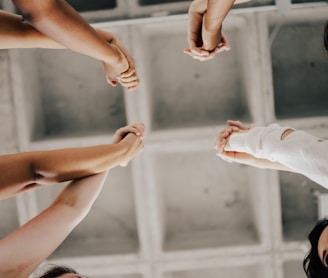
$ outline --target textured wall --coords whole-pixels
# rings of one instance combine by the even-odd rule
[[[11,89],[10,81],[9,64],[9,58],[8,51],[1,50],[0,53],[0,108],[0,128],[1,126],[0,135],[0,153],[16,152],[18,148],[16,132],[16,128],[14,108],[13,97]]]

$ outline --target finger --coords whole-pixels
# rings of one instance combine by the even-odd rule
[[[190,48],[185,48],[183,51],[184,53],[189,55],[192,56],[193,56],[193,55]]]
[[[138,76],[135,74],[133,75],[132,75],[128,77],[117,77],[117,81],[118,80],[121,82],[131,82],[137,80],[138,80]]]
[[[216,54],[226,51],[230,50],[230,48],[227,48],[227,47],[223,45],[220,45],[216,47],[213,52]]]
[[[235,126],[239,128],[245,130],[243,129],[247,129],[247,128],[242,122],[238,121],[228,120],[227,122],[229,126]]]
[[[128,91],[132,91],[136,90],[139,84],[138,85],[127,87]]]
[[[136,87],[139,83],[139,79],[129,82],[126,82],[118,80],[119,82],[122,86],[130,88],[131,87]]]
[[[225,144],[226,146],[227,140],[228,139],[221,139],[217,140],[215,144],[215,148],[217,151],[218,152],[222,152],[224,148]]]
[[[143,133],[142,130],[141,131],[138,127],[134,126],[131,126],[129,130],[129,132],[133,133],[138,136],[140,137]]]
[[[142,122],[138,122],[134,124],[134,127],[138,129],[140,131],[141,135],[144,135],[145,131],[145,127],[143,123]]]
[[[248,125],[243,123],[239,121],[230,121],[229,119],[228,123],[229,125],[238,127],[241,130],[248,130],[252,128],[252,125]]]
[[[210,52],[199,47],[191,47],[190,49],[191,53],[195,54],[197,56],[201,57],[205,57],[209,56]]]
[[[212,55],[210,55],[206,57],[204,56],[202,57],[194,55],[193,58],[202,62],[205,61],[213,59],[215,57]]]
[[[203,61],[211,59],[214,57],[215,53],[209,53],[208,56],[200,55],[197,54],[191,51],[191,49],[187,48],[185,50],[184,48],[184,53],[187,54],[193,58],[198,60]]]
[[[226,127],[224,130],[223,129],[219,135],[220,138],[224,138],[229,137],[232,132],[234,132],[234,129],[231,127],[230,126]]]
[[[223,46],[227,49],[225,50],[230,50],[231,48],[230,44],[226,36],[222,31],[221,34],[221,42],[222,46]]]
[[[128,70],[128,71],[125,72],[120,74],[118,77],[119,78],[128,78],[134,75],[136,76],[136,69],[132,67],[131,66]]]

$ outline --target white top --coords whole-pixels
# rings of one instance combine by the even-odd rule
[[[282,133],[290,127],[282,127],[277,124],[272,124],[267,127],[255,127],[247,132],[235,133],[232,134],[229,139],[229,144],[234,151],[248,153],[254,156],[254,157],[266,159],[275,162],[279,162],[294,171],[304,175],[321,185],[328,188],[328,140],[318,138],[300,130],[296,130],[281,140]]]

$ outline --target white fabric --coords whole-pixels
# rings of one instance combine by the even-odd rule
[[[294,171],[304,175],[321,185],[328,188],[328,140],[324,140],[311,135],[301,130],[296,130],[282,140],[281,139],[281,135],[290,127],[282,127],[277,124],[272,124],[266,127],[256,127],[245,133],[235,133],[230,136],[229,143],[231,147],[234,151],[248,153],[258,158],[263,158],[272,161],[281,163]]]

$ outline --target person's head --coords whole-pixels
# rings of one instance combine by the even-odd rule
[[[308,278],[323,278],[328,277],[328,218],[325,218],[318,221],[310,233],[309,232],[308,238],[310,242],[311,247],[303,262],[303,267],[306,274]]]
[[[75,270],[69,267],[63,266],[54,266],[49,269],[41,276],[38,278],[87,278],[86,276],[78,274]]]
[[[324,28],[324,36],[323,40],[324,44],[326,50],[328,51],[328,21],[327,21]]]

